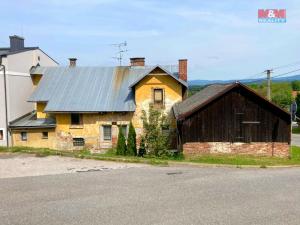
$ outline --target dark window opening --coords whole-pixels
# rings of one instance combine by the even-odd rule
[[[112,138],[111,130],[111,126],[110,125],[106,125],[104,126],[103,127],[103,139],[107,141],[111,140]]]
[[[48,139],[48,132],[42,132],[42,138],[44,139]]]
[[[27,132],[21,132],[21,140],[23,141],[27,141]]]
[[[84,146],[85,145],[85,141],[84,138],[73,138],[73,146]]]
[[[82,123],[82,115],[81,114],[77,114],[73,113],[72,115],[71,113],[71,125],[81,125]]]
[[[4,134],[3,130],[0,130],[0,140],[4,140]]]
[[[163,89],[154,89],[153,98],[154,106],[161,106],[159,107],[163,106],[164,102],[164,100]]]

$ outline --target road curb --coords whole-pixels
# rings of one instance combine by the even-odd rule
[[[300,165],[280,165],[276,166],[260,165],[240,165],[222,164],[215,164],[203,163],[185,162],[172,162],[168,161],[168,165],[171,167],[175,167],[179,166],[186,167],[194,167],[213,168],[235,168],[239,169],[244,168],[251,168],[268,169],[287,168],[299,168],[300,166]]]

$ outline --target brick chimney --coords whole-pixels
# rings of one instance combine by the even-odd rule
[[[69,67],[76,67],[76,64],[77,58],[69,58]]]
[[[24,38],[16,35],[12,35],[14,36],[9,36],[10,40],[10,51],[16,51],[24,49]]]
[[[189,60],[185,59],[179,59],[178,70],[179,70],[178,74],[179,72],[179,79],[186,81],[187,81],[187,61]]]
[[[145,66],[145,58],[143,57],[133,57],[135,58],[130,58],[130,66]]]

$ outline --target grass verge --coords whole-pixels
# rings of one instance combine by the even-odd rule
[[[25,153],[35,154],[38,157],[43,157],[51,155],[80,158],[85,159],[104,160],[111,161],[133,163],[144,163],[153,165],[157,165],[166,166],[170,163],[178,162],[181,163],[187,163],[212,164],[230,165],[234,165],[239,168],[243,166],[258,166],[261,168],[265,168],[268,166],[283,166],[300,165],[300,147],[292,146],[291,151],[290,158],[264,157],[257,157],[245,155],[204,155],[192,158],[185,159],[182,155],[177,156],[160,158],[147,156],[145,157],[123,156],[117,156],[114,150],[110,150],[103,154],[91,154],[89,150],[73,151],[60,151],[51,149],[43,148],[15,147],[6,148],[4,147],[0,147],[0,152]]]
[[[129,156],[116,156],[113,150],[109,150],[107,153],[101,154],[96,153],[92,154],[89,150],[71,151],[67,151],[55,150],[46,148],[42,148],[20,147],[10,147],[8,148],[4,147],[0,147],[0,152],[23,153],[35,154],[38,157],[44,157],[52,155],[57,156],[71,157],[85,159],[103,160],[120,162],[135,163],[142,163],[154,165],[168,165],[168,162],[165,160],[154,158],[145,158]]]
[[[300,134],[300,128],[298,125],[297,127],[293,127],[292,129],[292,133],[295,134]]]

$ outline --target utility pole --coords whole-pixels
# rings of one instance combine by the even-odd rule
[[[267,98],[270,102],[271,100],[271,74],[272,70],[269,69],[265,71],[267,74]]]

